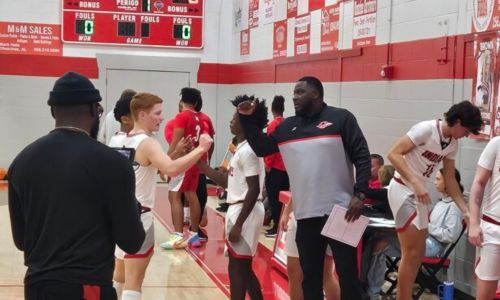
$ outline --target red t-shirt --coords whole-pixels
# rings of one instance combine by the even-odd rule
[[[200,119],[203,125],[204,134],[205,133],[206,133],[210,135],[210,137],[214,137],[215,133],[215,132],[212,121],[211,121],[210,117],[202,112],[198,112]]]
[[[173,129],[180,128],[184,129],[184,138],[191,137],[193,138],[195,148],[198,144],[199,136],[203,133],[205,133],[203,125],[200,117],[198,112],[189,109],[185,109],[177,114],[174,119],[173,125]]]
[[[164,129],[164,135],[165,139],[169,145],[172,143],[173,137],[174,123],[174,119],[172,119],[168,121]]]
[[[215,132],[212,121],[211,121],[210,117],[202,112],[198,112],[201,122],[203,126],[203,133],[205,133],[209,134],[209,136],[213,138],[215,136]],[[208,163],[209,162],[208,157],[209,153],[207,151],[202,157],[201,159],[204,161]]]
[[[280,152],[276,152],[278,153],[275,153],[265,157],[264,160],[266,168],[274,168],[282,171],[286,171],[286,169],[281,155]],[[276,128],[284,119],[283,117],[277,117],[268,124],[267,131],[267,135],[270,135]]]

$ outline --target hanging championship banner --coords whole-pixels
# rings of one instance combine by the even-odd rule
[[[274,14],[275,0],[263,0],[264,5],[261,11],[261,15],[260,20],[261,18],[261,24],[265,25],[274,22],[275,18]]]
[[[336,5],[329,6],[322,9],[321,24],[321,49],[320,47],[321,53],[331,51],[338,50],[339,26],[339,4],[334,4]]]
[[[494,30],[498,30],[500,27],[500,9],[499,5],[498,0],[472,0],[473,11],[472,14],[472,32],[481,32]]]
[[[287,53],[287,20],[282,20],[284,21],[275,22],[274,24],[273,47],[273,58],[275,58],[286,57]]]
[[[298,2],[298,0],[287,0],[287,18],[293,18],[297,16]]]
[[[500,136],[500,103],[499,99],[500,95],[499,89],[500,85],[500,59],[498,56],[500,53],[499,46],[500,48],[500,36],[497,32],[496,43],[496,59],[495,68],[494,84],[495,82],[494,89],[494,95],[495,103],[494,107],[495,109],[492,115],[494,116],[494,124],[492,132],[492,136]]]
[[[259,24],[259,0],[249,0],[248,28],[254,28],[258,26]]]
[[[482,118],[484,123],[484,127],[479,135],[474,136],[474,138],[483,139],[489,139],[492,134],[492,127],[495,126],[494,121],[493,111],[495,107],[494,99],[495,89],[494,83],[495,75],[495,70],[497,51],[497,38],[496,33],[491,33],[489,34],[478,34],[475,38],[474,48],[475,58],[476,76],[474,76],[473,81],[472,101],[474,105],[480,109]]]
[[[376,33],[377,0],[354,0],[354,7],[353,30],[353,48],[365,47],[368,46],[375,45]]]
[[[295,23],[295,29],[294,36],[295,54],[296,56],[301,55],[309,54],[310,36],[310,16],[311,15],[307,14],[296,18]]]

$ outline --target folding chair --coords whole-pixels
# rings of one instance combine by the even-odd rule
[[[397,276],[394,278],[390,276],[393,273],[397,273],[398,271],[398,264],[401,259],[401,257],[391,257],[386,255],[386,261],[387,269],[384,276],[385,280],[391,284],[390,286],[385,293],[386,294],[391,296],[397,286]]]
[[[464,233],[466,229],[466,224],[462,223],[462,230],[456,241],[448,245],[442,257],[424,257],[415,281],[419,285],[419,289],[415,295],[414,293],[413,299],[416,300],[421,296],[426,289],[430,290],[432,293],[436,294],[437,292],[438,285],[443,284],[436,276],[440,270],[449,268],[450,262],[449,256],[454,249],[457,244]]]

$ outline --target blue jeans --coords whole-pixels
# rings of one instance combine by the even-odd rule
[[[388,233],[378,234],[376,240],[384,240],[389,244],[386,248],[379,252],[371,255],[367,272],[366,277],[367,285],[366,292],[370,298],[375,298],[380,295],[381,289],[385,281],[385,277],[384,276],[387,269],[386,260],[386,255],[392,257],[397,257],[401,255],[400,246],[397,237],[395,233],[387,232]]]
[[[439,257],[441,256],[444,249],[445,249],[445,245],[437,240],[430,236],[429,235],[426,239],[426,245],[425,256],[428,257]]]

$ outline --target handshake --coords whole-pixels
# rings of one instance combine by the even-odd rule
[[[213,139],[207,134],[202,134],[197,137],[189,136],[181,138],[173,151],[177,154],[176,157],[182,156],[190,152],[197,147],[204,152],[206,152],[212,147]]]

